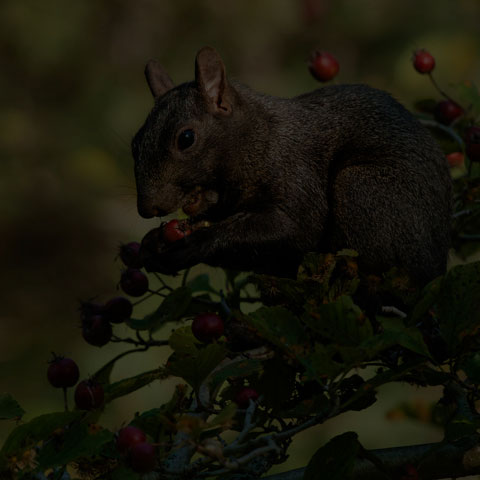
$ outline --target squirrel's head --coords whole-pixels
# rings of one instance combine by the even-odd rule
[[[152,60],[147,63],[145,73],[149,87],[155,99],[155,105],[144,124],[132,141],[138,199],[138,210],[141,217],[163,216],[183,207],[186,213],[195,215],[205,213],[219,201],[219,187],[222,183],[222,158],[227,152],[225,135],[232,130],[231,122],[238,95],[227,81],[224,64],[217,52],[212,47],[203,47],[196,56],[194,81],[176,86],[158,62]]]

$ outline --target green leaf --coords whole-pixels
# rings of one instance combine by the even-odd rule
[[[75,411],[73,412],[59,412],[42,415],[31,420],[27,423],[20,425],[13,430],[7,438],[0,452],[3,456],[12,454],[18,450],[26,449],[47,438],[56,430],[64,427],[84,415],[85,412]]]
[[[176,289],[169,294],[155,311],[147,315],[142,319],[130,319],[126,322],[129,327],[138,330],[147,330],[156,331],[163,325],[168,322],[179,320],[188,310],[192,297],[192,290],[187,286],[183,286]]]
[[[200,292],[209,292],[214,293],[218,295],[218,293],[210,284],[210,279],[208,274],[200,274],[193,279],[188,282],[187,286],[193,293]]]
[[[188,354],[195,355],[198,349],[198,346],[202,344],[195,338],[192,332],[191,326],[185,326],[176,329],[171,335],[169,339],[169,346],[176,352],[180,354]]]
[[[345,365],[342,361],[336,361],[332,359],[337,353],[337,349],[331,345],[327,346],[322,344],[317,343],[315,346],[314,351],[307,355],[303,355],[298,356],[298,359],[305,368],[305,375],[306,379],[315,380],[321,384],[328,378],[332,379],[341,373],[350,369],[350,367]]]
[[[282,307],[261,307],[261,308],[245,317],[250,324],[257,330],[260,336],[268,340],[272,343],[287,350],[294,348],[307,341],[307,338],[304,327],[293,313]]]
[[[167,363],[167,369],[170,374],[182,378],[196,390],[200,387],[201,383],[206,379],[213,369],[217,367],[226,356],[227,350],[224,345],[213,343],[188,355],[181,355],[177,353],[172,354]]]
[[[42,448],[37,459],[40,467],[44,469],[67,464],[81,457],[88,457],[100,454],[103,446],[107,443],[112,441],[114,437],[110,431],[103,429],[96,431],[84,423],[78,423],[67,429],[62,438],[57,438],[55,442],[50,442]]]
[[[7,393],[5,393],[0,395],[0,419],[4,420],[7,419],[20,418],[24,415],[25,411],[23,409],[13,397],[13,396]]]
[[[132,377],[120,380],[105,387],[105,404],[119,397],[124,396],[137,390],[151,383],[156,380],[165,378],[169,375],[167,369],[159,368],[154,370],[148,371]]]
[[[383,326],[383,332],[373,338],[371,343],[378,342],[379,347],[383,342],[385,348],[395,345],[399,345],[418,354],[431,358],[430,352],[423,339],[423,337],[419,329],[415,327],[406,327],[402,319],[398,318],[383,317],[377,316],[377,321]],[[366,347],[365,343],[361,347]]]
[[[464,265],[459,265],[451,269],[445,277],[441,287],[436,307],[436,313],[440,322],[440,331],[442,336],[446,342],[451,354],[455,354],[459,346],[464,340],[478,332],[480,328],[480,262],[476,262]]]
[[[373,336],[373,330],[370,322],[360,308],[355,304],[350,296],[342,295],[335,301],[325,304],[306,304],[307,313],[302,318],[311,329],[325,337],[331,341],[342,345],[351,346],[355,346]]]
[[[346,480],[352,477],[355,460],[361,449],[357,434],[353,432],[347,432],[343,434],[335,437],[317,451],[312,458],[306,468],[303,478],[305,480],[316,480],[320,479],[337,480]]]

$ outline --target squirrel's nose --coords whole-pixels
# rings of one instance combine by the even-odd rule
[[[151,218],[155,216],[160,217],[165,216],[168,212],[162,210],[149,199],[145,196],[137,195],[137,209],[140,216],[144,218]]]

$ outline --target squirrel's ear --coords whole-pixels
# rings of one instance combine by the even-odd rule
[[[154,60],[150,60],[147,64],[145,68],[145,75],[147,82],[154,97],[159,97],[163,95],[167,92],[174,87],[174,83],[158,61]]]
[[[195,79],[199,89],[206,100],[209,106],[214,113],[230,114],[232,109],[231,103],[228,98],[229,88],[227,82],[224,63],[216,50],[211,47],[204,47],[197,53],[195,65]]]

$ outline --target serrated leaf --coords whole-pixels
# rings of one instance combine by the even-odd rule
[[[373,330],[370,322],[366,316],[359,307],[355,305],[351,297],[346,295],[342,295],[336,300],[326,304],[314,305],[306,304],[307,312],[303,317],[303,319],[311,329],[335,343],[348,346],[356,346],[373,335]]]
[[[57,437],[56,442],[50,442],[41,449],[37,460],[41,469],[64,465],[81,457],[87,457],[100,454],[103,446],[114,439],[113,433],[104,429],[97,430],[90,428],[86,423],[78,423],[67,429],[64,435],[59,439]]]
[[[187,354],[196,355],[198,348],[201,343],[194,336],[192,332],[191,326],[185,326],[176,329],[170,336],[169,341],[169,346],[176,352],[180,354]]]
[[[0,419],[4,420],[7,419],[19,418],[23,416],[25,412],[24,410],[13,397],[13,396],[8,393],[0,394]]]
[[[353,477],[352,476],[356,458],[361,448],[357,434],[353,432],[347,432],[343,434],[335,437],[317,451],[312,458],[306,468],[303,478],[305,480],[316,480],[320,479],[337,480],[346,480]]]
[[[105,387],[105,404],[119,397],[124,396],[137,390],[151,383],[156,380],[166,378],[169,374],[167,370],[162,368],[159,368],[154,370],[148,371],[132,377],[120,380]]]
[[[289,351],[292,347],[297,347],[305,342],[307,338],[304,327],[293,313],[282,307],[263,307],[250,314],[246,319],[258,332],[260,336],[268,340],[272,343]]]
[[[85,412],[75,411],[73,412],[59,412],[42,415],[31,420],[27,423],[17,426],[10,434],[4,444],[0,452],[1,455],[9,455],[17,451],[30,447],[47,438],[56,430],[62,428],[77,419],[81,418]]]
[[[148,330],[155,331],[157,330],[166,323],[178,320],[187,312],[192,298],[192,290],[187,286],[183,286],[174,290],[168,295],[164,299],[158,308],[153,312],[147,315],[142,319],[130,319],[126,322],[129,327],[138,330]]]
[[[480,262],[476,262],[464,265],[459,265],[453,268],[448,272],[443,281],[436,306],[436,312],[440,322],[440,331],[442,336],[446,342],[451,354],[455,354],[459,345],[466,338],[479,332],[480,328]]]
[[[306,379],[315,380],[322,384],[324,380],[328,378],[333,379],[342,372],[349,369],[346,365],[332,359],[338,351],[333,347],[316,343],[315,346],[314,351],[306,355],[297,357],[298,359],[305,368],[305,374]]]
[[[225,346],[220,344],[211,344],[203,348],[198,350],[193,354],[187,355],[183,355],[176,353],[172,354],[167,363],[167,369],[170,374],[182,378],[196,390],[206,378],[220,363],[226,356],[227,350]]]
[[[394,345],[399,345],[421,355],[431,358],[430,352],[423,339],[422,334],[418,328],[414,327],[406,327],[402,319],[398,318],[383,317],[377,316],[377,321],[383,326],[383,332],[380,334],[375,336],[377,341],[383,342],[387,348]],[[361,345],[365,348],[365,343]]]

